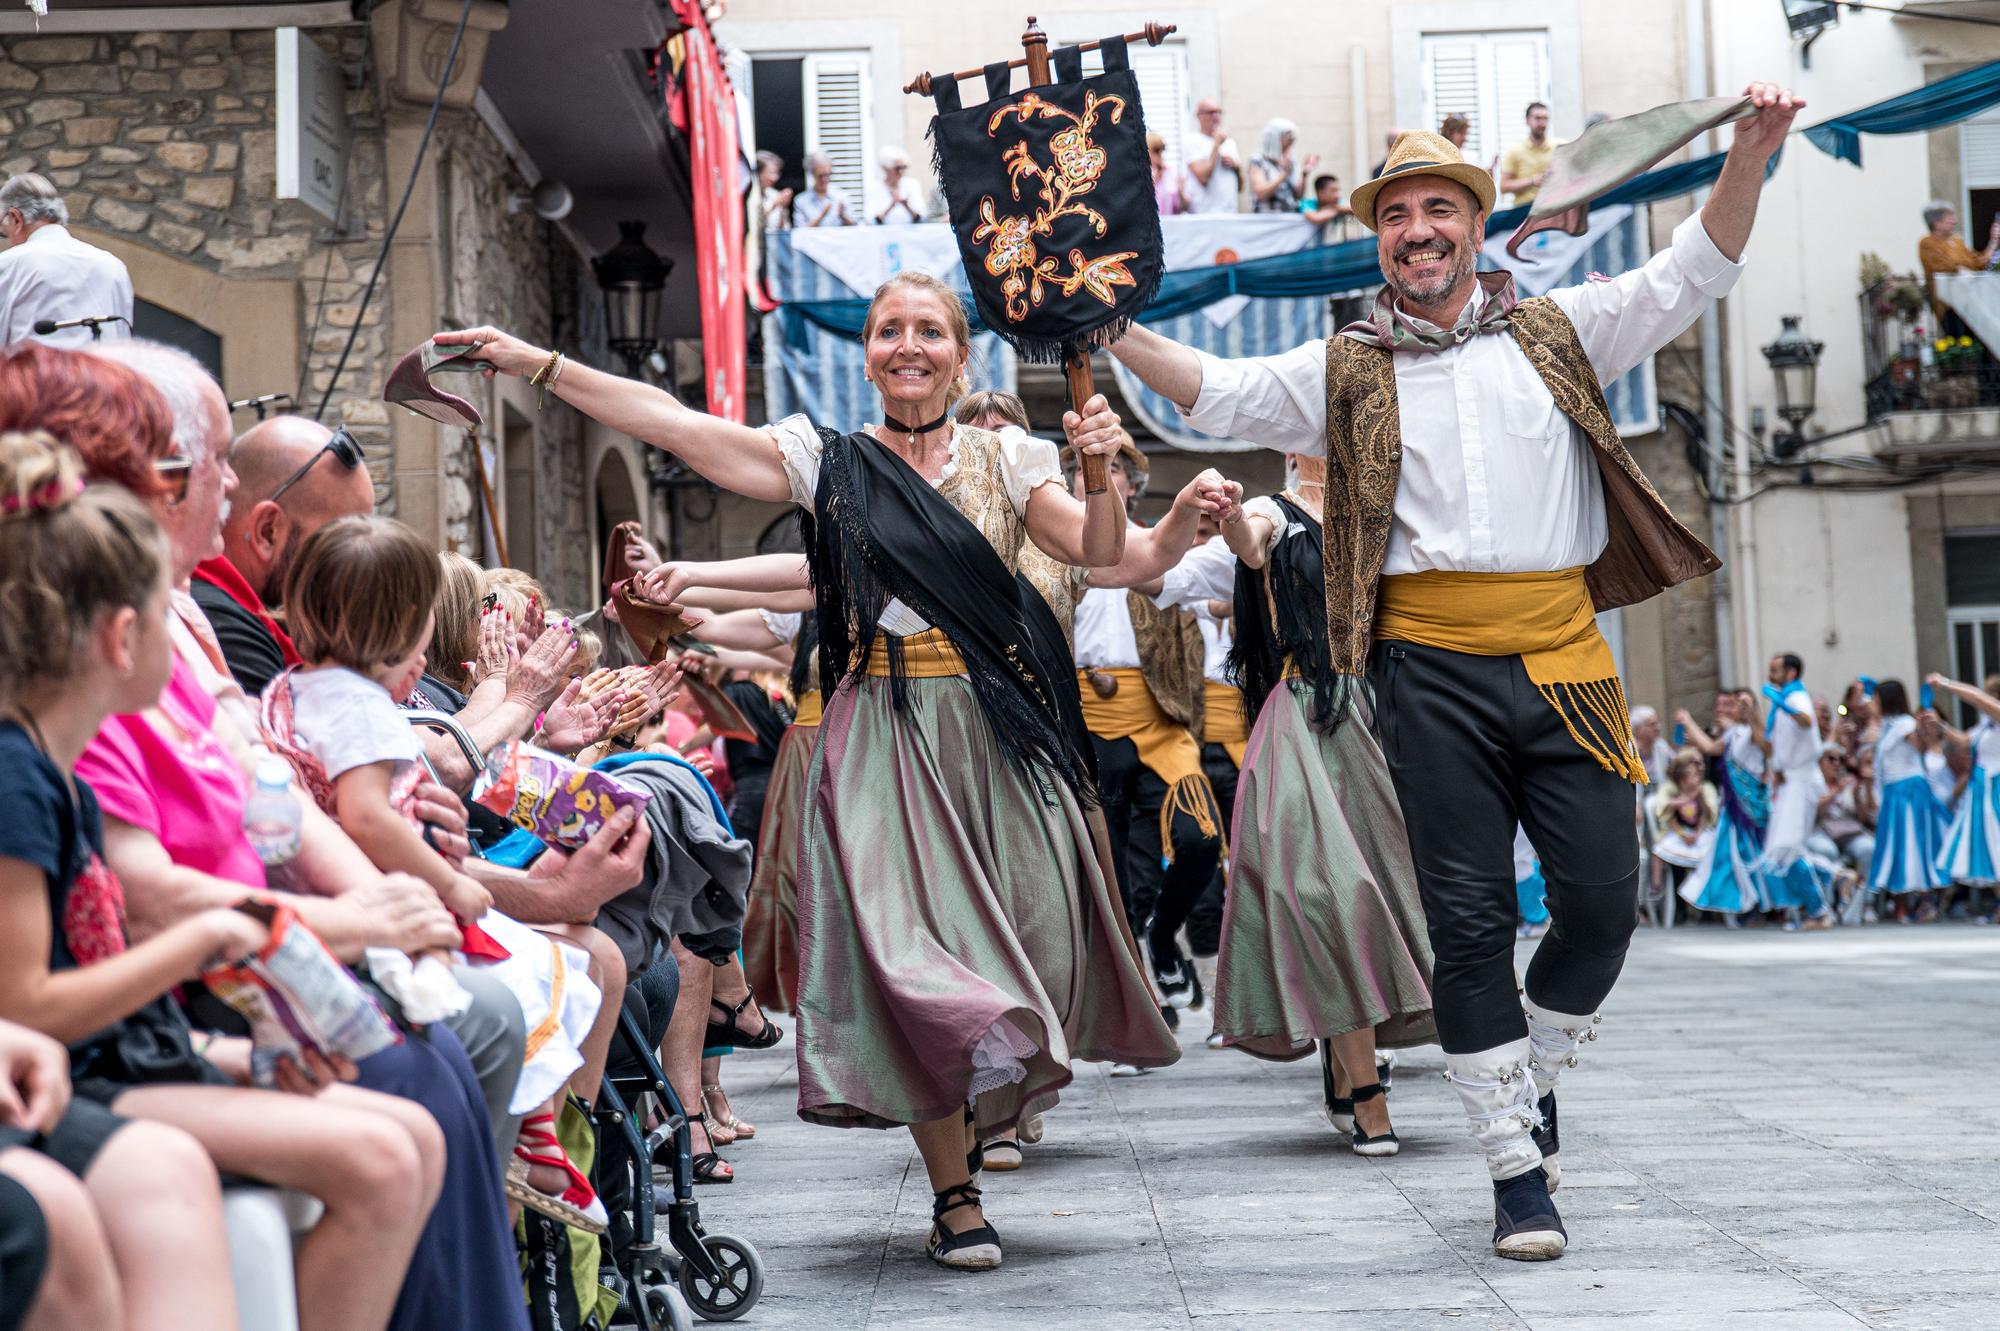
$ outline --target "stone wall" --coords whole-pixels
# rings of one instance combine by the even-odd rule
[[[347,112],[352,135],[344,225],[337,231],[297,202],[276,200],[275,39],[271,30],[0,36],[0,173],[42,171],[61,188],[75,224],[229,278],[293,282],[295,304],[268,312],[272,320],[294,320],[304,363],[279,383],[225,383],[232,397],[302,389],[300,410],[312,415],[331,385],[325,420],[346,422],[367,449],[382,512],[395,513],[389,409],[376,396],[397,353],[383,338],[397,297],[385,272],[364,312],[359,303],[404,181],[386,182],[383,83],[362,26],[314,29],[311,35],[350,72]],[[434,234],[443,238],[432,269],[452,324],[494,323],[542,345],[576,346],[584,331],[601,338],[597,294],[565,236],[529,212],[510,214],[507,200],[525,185],[495,138],[473,112],[445,109],[423,170],[437,182]],[[562,409],[535,416],[538,528],[528,540],[509,534],[512,560],[539,573],[559,599],[581,598],[597,561],[572,534],[585,530],[582,429],[573,412]],[[446,449],[443,545],[479,555],[478,484],[470,446]],[[351,334],[356,339],[336,382],[333,371]]]

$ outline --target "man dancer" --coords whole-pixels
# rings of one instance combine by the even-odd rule
[[[1672,245],[1639,270],[1518,304],[1505,273],[1473,274],[1495,185],[1437,134],[1406,134],[1378,178],[1354,191],[1356,215],[1376,233],[1385,287],[1369,320],[1275,358],[1223,362],[1136,327],[1111,350],[1206,433],[1327,457],[1326,570],[1332,665],[1356,689],[1365,663],[1380,736],[1405,814],[1435,953],[1434,1000],[1448,1071],[1493,1179],[1496,1253],[1539,1261],[1562,1255],[1567,1236],[1555,1206],[1555,1083],[1598,1024],[1596,1010],[1617,979],[1635,922],[1639,857],[1628,783],[1644,780],[1610,653],[1591,611],[1635,602],[1718,567],[1718,560],[1667,510],[1619,440],[1599,386],[1640,364],[1734,284],[1768,162],[1803,103],[1774,85],[1758,84],[1706,207],[1675,230]],[[1524,1013],[1513,972],[1516,902],[1510,848],[1518,818],[1542,853],[1553,923],[1526,972]]]
[[[1812,699],[1802,683],[1803,661],[1794,653],[1781,653],[1770,660],[1764,693],[1771,706],[1763,729],[1769,749],[1766,760],[1773,774],[1770,813],[1762,855],[1755,865],[1761,897],[1773,908],[1800,911],[1799,927],[1818,931],[1832,926],[1833,879],[1838,867],[1810,851],[1807,844],[1815,828],[1820,800],[1827,793],[1819,762],[1822,739]]]
[[[1103,805],[1129,920],[1135,933],[1145,932],[1155,981],[1170,1008],[1192,1007],[1203,1000],[1195,968],[1181,950],[1176,937],[1220,862],[1225,816],[1207,779],[1193,730],[1200,728],[1204,698],[1202,637],[1192,617],[1172,607],[1161,609],[1140,592],[1089,586],[1078,600],[1073,623],[1073,641],[1084,720],[1096,751]],[[1111,483],[1128,509],[1146,475],[1145,456],[1128,440],[1108,468]]]

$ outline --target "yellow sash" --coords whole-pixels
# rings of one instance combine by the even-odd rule
[[[1640,785],[1648,779],[1631,736],[1629,710],[1611,651],[1598,629],[1583,566],[1553,572],[1494,574],[1434,571],[1382,577],[1374,636],[1485,657],[1519,655],[1530,680],[1562,717],[1573,739],[1604,768]]]
[[[818,689],[804,691],[797,699],[793,724],[798,726],[815,727],[819,725],[823,714],[823,695]]]
[[[909,678],[940,678],[968,674],[963,658],[940,629],[931,628],[917,634],[901,637],[905,676]],[[888,650],[889,633],[878,633],[867,662],[866,673],[872,676],[885,677],[891,674]]]
[[[1233,686],[1216,680],[1204,680],[1205,705],[1202,742],[1221,744],[1240,769],[1247,745],[1249,729],[1241,691]]]
[[[1119,686],[1111,698],[1102,698],[1089,686],[1090,669],[1078,669],[1077,679],[1086,727],[1093,735],[1106,740],[1129,738],[1134,742],[1141,762],[1170,787],[1161,812],[1162,855],[1172,863],[1171,821],[1177,812],[1193,816],[1203,837],[1221,836],[1222,818],[1217,800],[1200,765],[1200,750],[1189,730],[1165,714],[1137,668],[1112,668],[1094,672],[1111,675]]]

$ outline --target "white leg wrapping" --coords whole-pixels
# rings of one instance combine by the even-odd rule
[[[1532,1048],[1531,1068],[1541,1092],[1555,1090],[1564,1071],[1579,1065],[1578,1049],[1584,1044],[1596,1040],[1601,1014],[1567,1014],[1538,1006],[1524,997],[1523,1004],[1529,1027],[1529,1042]]]
[[[1466,1112],[1470,1133],[1485,1155],[1491,1177],[1496,1181],[1514,1178],[1539,1166],[1542,1159],[1531,1132],[1542,1123],[1537,1103],[1540,1096],[1531,1064],[1530,1040],[1524,1039],[1495,1048],[1466,1055],[1447,1054],[1444,1078],[1457,1092]]]

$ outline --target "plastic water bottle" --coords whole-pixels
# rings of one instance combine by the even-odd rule
[[[266,869],[267,880],[273,887],[280,886],[288,875],[287,867],[297,855],[301,846],[302,809],[292,785],[293,770],[283,758],[274,755],[261,758],[256,765],[253,790],[245,808],[243,822],[245,834]]]

